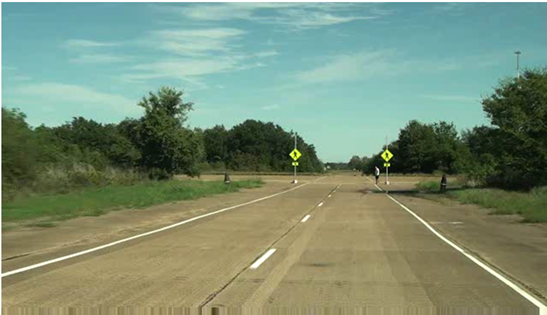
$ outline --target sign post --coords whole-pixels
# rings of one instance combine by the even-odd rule
[[[289,154],[293,160],[293,162],[292,164],[294,168],[294,177],[293,184],[297,184],[296,173],[297,166],[300,164],[296,161],[301,157],[301,153],[297,150],[297,141],[296,132],[295,134],[295,147],[293,151]]]
[[[388,174],[390,165],[389,161],[393,156],[393,155],[386,147],[386,150],[381,154],[382,158],[387,162],[383,164],[386,168],[386,185],[389,185],[389,176]]]

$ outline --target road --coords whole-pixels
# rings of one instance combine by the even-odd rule
[[[504,314],[539,314],[538,308],[522,295],[441,239],[410,213],[378,189],[372,182],[361,177],[333,176],[301,183],[298,188],[272,197],[208,216],[188,223],[66,260],[7,276],[2,277],[2,306],[47,307],[123,306],[150,307],[199,307],[208,310],[212,307],[262,307],[266,306],[317,307],[364,307],[461,308],[470,309],[496,308]]]

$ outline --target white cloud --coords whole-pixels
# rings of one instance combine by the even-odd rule
[[[204,29],[175,29],[155,31],[149,33],[145,43],[150,47],[162,49],[170,52],[178,56],[155,62],[138,64],[132,67],[132,71],[122,75],[122,80],[132,82],[166,78],[183,80],[192,84],[199,88],[208,87],[203,81],[203,76],[211,74],[230,72],[265,66],[263,62],[259,62],[254,58],[264,58],[279,54],[274,50],[263,51],[253,54],[247,54],[239,52],[236,43],[246,32],[242,30],[233,28],[208,28]]]
[[[284,10],[284,15],[278,16],[264,20],[265,23],[268,23],[284,25],[288,27],[292,30],[312,29],[332,25],[350,22],[358,20],[368,20],[377,18],[377,16],[344,16],[332,14],[332,13],[299,9]]]
[[[196,77],[214,73],[219,73],[237,69],[237,64],[235,60],[228,58],[220,58],[218,59],[186,59],[161,61],[152,63],[140,64],[132,68],[138,72],[124,75],[123,77],[129,80],[137,80],[159,78],[164,78],[187,79],[192,77]]]
[[[404,65],[396,65],[390,60],[394,54],[392,51],[387,51],[363,52],[348,54],[343,54],[332,57],[327,63],[313,69],[306,71],[300,72],[295,75],[296,80],[300,83],[306,84],[321,83],[327,83],[360,79],[378,75],[386,75],[395,74],[404,70]]]
[[[235,47],[231,42],[240,39],[246,32],[238,29],[230,28],[208,28],[210,29],[176,30],[163,30],[150,32],[150,37],[147,43],[151,46],[180,55],[197,56],[201,56],[215,52],[229,52]]]
[[[457,95],[435,95],[428,94],[424,95],[420,95],[420,97],[424,98],[438,101],[457,102],[480,102],[480,99],[476,97],[463,96]]]
[[[79,48],[92,48],[107,47],[119,45],[118,43],[105,42],[101,42],[89,40],[77,39],[73,39],[71,40],[67,40],[65,43],[65,47],[70,48],[78,49]]]
[[[83,54],[75,58],[71,58],[69,61],[72,63],[109,63],[122,62],[126,62],[131,60],[131,58],[121,56],[117,56],[112,54]]]
[[[265,111],[270,111],[280,109],[280,106],[277,104],[273,104],[271,105],[267,105],[262,107],[261,109]]]
[[[84,86],[50,82],[44,83],[21,85],[9,90],[11,100],[16,106],[17,103],[28,104],[33,103],[40,104],[44,99],[51,103],[64,104],[79,106],[101,110],[114,111],[125,114],[133,114],[142,112],[136,104],[136,100],[132,100],[120,95],[100,92]]]
[[[291,30],[297,30],[308,29],[360,20],[376,18],[390,13],[373,7],[369,11],[369,15],[363,16],[354,15],[355,8],[368,8],[368,6],[362,4],[358,6],[352,3],[263,3],[229,3],[199,4],[187,5],[183,7],[170,7],[170,12],[177,12],[185,17],[193,20],[202,21],[246,20],[259,23],[270,23],[282,26],[286,29]],[[167,11],[167,7],[163,6],[159,6],[160,9]]]
[[[273,56],[279,55],[279,53],[275,50],[271,50],[267,51],[262,51],[254,54],[255,57],[260,58],[272,57]]]

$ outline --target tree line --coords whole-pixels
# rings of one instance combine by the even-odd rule
[[[401,129],[397,139],[389,144],[389,150],[395,155],[390,161],[390,172],[401,173],[431,173],[437,171],[450,174],[466,174],[468,179],[478,184],[513,189],[526,189],[547,184],[547,68],[526,70],[519,79],[507,79],[501,80],[490,96],[483,98],[482,102],[483,110],[490,121],[490,125],[476,127],[458,132],[454,124],[442,121],[429,124],[413,120]],[[372,173],[376,165],[383,169],[384,161],[380,155],[384,151],[385,147],[371,157],[353,156],[347,164],[347,169],[357,169],[367,173]]]
[[[104,173],[131,173],[138,177],[146,177],[154,179],[167,179],[176,174],[199,176],[203,170],[211,170],[271,171],[280,172],[292,170],[291,160],[288,155],[294,145],[293,134],[270,122],[247,120],[229,129],[221,125],[206,129],[191,129],[186,126],[189,112],[193,109],[194,103],[183,101],[183,92],[162,86],[157,93],[151,92],[137,104],[144,109],[144,115],[138,119],[128,118],[118,123],[103,124],[83,117],[76,117],[71,121],[56,127],[41,126],[33,128],[27,124],[25,114],[16,109],[2,108],[2,179],[5,189],[16,190],[56,176],[68,178],[67,185],[81,183],[85,185],[100,183],[108,183],[109,179]],[[297,141],[298,148],[303,154],[299,161],[299,170],[305,172],[321,172],[324,164],[318,159],[314,146],[305,142],[299,135]]]

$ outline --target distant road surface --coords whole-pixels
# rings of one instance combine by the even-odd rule
[[[163,306],[214,307],[275,307],[279,306],[302,307],[360,307],[463,308],[479,310],[493,308],[504,311],[498,314],[539,314],[538,305],[434,234],[427,226],[363,177],[332,176],[316,181],[301,182],[306,186],[273,197],[209,216],[163,231],[45,266],[2,277],[2,306],[47,307],[116,306],[159,307]]]

